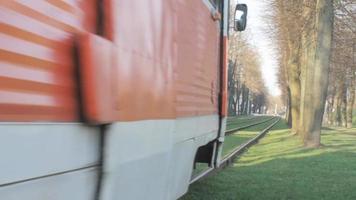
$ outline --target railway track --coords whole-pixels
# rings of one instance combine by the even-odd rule
[[[265,136],[268,131],[272,128],[280,121],[280,117],[273,117],[271,118],[266,120],[260,121],[256,123],[228,130],[224,133],[229,134],[230,134],[239,130],[241,130],[245,129],[265,123],[270,122],[267,126],[254,137],[250,139],[246,142],[236,147],[229,153],[223,157],[218,168],[209,168],[200,173],[193,177],[190,183],[192,184],[193,183],[199,180],[207,177],[212,174],[221,170],[232,163],[233,163],[234,159],[240,155],[245,152],[246,148],[247,149],[258,142],[261,138]]]
[[[240,124],[245,123],[252,120],[261,119],[271,118],[271,116],[252,116],[248,117],[242,118],[237,118],[233,120],[232,119],[228,120],[227,119],[227,124],[230,125],[236,125]]]
[[[248,124],[234,128],[229,129],[225,131],[225,135],[228,135],[240,130],[246,129],[257,125],[265,123],[269,121],[271,121],[277,118],[278,117],[272,117],[270,118],[261,120],[251,124]],[[245,122],[240,123],[234,122],[236,123],[229,123],[232,124],[237,125],[242,124]]]

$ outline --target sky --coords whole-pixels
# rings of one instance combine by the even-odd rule
[[[273,42],[270,35],[268,33],[268,29],[266,21],[264,17],[265,12],[268,8],[268,4],[264,1],[258,0],[238,0],[239,3],[246,3],[248,7],[248,12],[247,31],[241,34],[248,35],[249,40],[248,40],[250,44],[256,47],[260,55],[261,59],[261,65],[263,77],[270,94],[274,96],[277,96],[281,94],[280,90],[277,83],[277,70],[278,66],[276,58],[276,52],[273,47]]]

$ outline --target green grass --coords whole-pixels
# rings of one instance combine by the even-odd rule
[[[210,168],[208,164],[206,163],[196,163],[192,173],[193,177],[200,174],[201,173]]]
[[[274,121],[269,121],[264,123],[263,123],[234,133],[225,137],[224,145],[223,146],[222,155],[224,156],[230,153],[237,147],[245,143],[256,136],[269,125]]]
[[[280,122],[261,142],[252,148],[231,166],[213,176],[204,179],[192,185],[188,194],[180,200],[232,200],[247,199],[252,200],[299,199],[318,200],[322,199],[329,200],[340,200],[356,199],[356,129],[349,130],[345,129],[323,129],[322,139],[323,147],[316,149],[305,149],[300,141],[296,136],[292,136],[284,123]]]
[[[245,126],[259,122],[265,121],[266,120],[272,118],[272,116],[252,116],[254,117],[243,118],[239,118],[231,119],[227,121],[227,125],[226,130],[227,130],[231,129]]]
[[[228,116],[228,118],[226,119],[230,120],[240,118],[238,119],[249,118],[255,115],[238,115],[236,116]]]
[[[245,130],[237,132],[234,134],[225,137],[225,141],[224,143],[222,155],[226,155],[240,145],[246,142],[250,139],[254,137],[268,125],[266,124],[270,124],[272,122],[267,122],[257,126],[251,127]],[[245,126],[247,122],[248,123],[254,123],[265,120],[272,117],[268,116],[244,116],[242,117],[240,116],[236,117],[230,117],[229,120],[230,124],[232,122],[240,124],[238,125],[241,126]],[[202,163],[196,163],[195,167],[193,171],[193,176],[195,176],[210,168],[209,167],[208,164]]]

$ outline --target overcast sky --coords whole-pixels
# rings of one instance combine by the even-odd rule
[[[268,29],[264,15],[266,10],[269,9],[268,4],[261,0],[239,0],[239,3],[246,3],[248,6],[248,25],[247,23],[248,30],[242,34],[247,34],[250,42],[253,45],[257,48],[260,55],[261,56],[262,72],[265,83],[270,93],[275,96],[281,93],[279,88],[277,84],[277,63],[275,57],[276,53],[272,47],[271,37],[268,33]]]

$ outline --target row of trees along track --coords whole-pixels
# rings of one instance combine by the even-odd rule
[[[292,1],[278,0],[269,0],[271,4],[274,8],[271,17],[272,30],[278,44],[279,58],[279,83],[283,91],[282,93],[287,105],[287,119],[292,129],[293,133],[300,135],[304,142],[305,146],[315,147],[320,145],[320,133],[324,112],[326,99],[328,96],[328,114],[330,119],[339,119],[344,106],[349,108],[345,110],[344,115],[345,121],[352,116],[351,110],[354,101],[355,79],[355,65],[354,61],[355,47],[355,12],[352,12],[348,9],[355,9],[355,4],[351,5],[354,0],[296,0]],[[332,77],[329,85],[328,83],[328,76]],[[347,76],[349,81],[344,81]],[[345,113],[348,109],[349,116]]]
[[[333,38],[332,49],[331,66],[329,77],[329,83],[326,109],[327,113],[325,116],[325,123],[329,125],[344,126],[348,128],[352,128],[353,106],[355,101],[356,71],[355,55],[356,53],[356,3],[354,0],[343,0],[338,2],[335,6],[335,16]]]
[[[266,114],[267,110],[267,90],[263,82],[258,54],[255,49],[248,44],[246,40],[236,33],[232,33],[230,37],[229,60],[228,80],[229,102],[229,116],[240,115],[248,115],[252,113]]]

